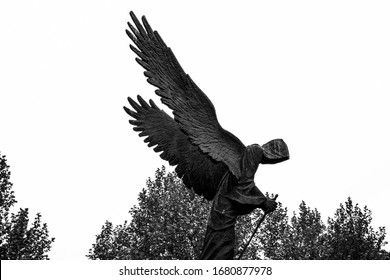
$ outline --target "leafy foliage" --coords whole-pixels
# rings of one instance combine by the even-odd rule
[[[268,259],[289,260],[310,259],[308,260],[321,259],[389,259],[390,254],[382,248],[388,243],[385,240],[386,233],[384,227],[380,227],[378,231],[374,231],[370,224],[372,219],[370,210],[365,207],[362,211],[357,204],[354,207],[350,197],[344,205],[340,204],[340,208],[336,210],[335,218],[331,219],[329,217],[327,226],[322,222],[320,214],[317,209],[312,210],[303,200],[299,206],[299,210],[298,214],[294,213],[289,223],[287,212],[287,208],[283,208],[280,202],[276,211],[269,215],[259,229],[258,233],[247,250],[246,258],[251,259]],[[245,217],[247,223],[254,219]]]
[[[309,208],[303,200],[299,206],[299,214],[294,213],[293,217],[291,219],[291,231],[289,235],[289,253],[287,257],[290,259],[307,259],[311,260],[316,259],[322,259],[326,253],[326,249],[324,235],[325,226],[322,221],[320,213],[315,209],[313,210]]]
[[[156,171],[155,180],[148,179],[146,188],[141,191],[138,198],[138,204],[130,209],[131,221],[115,227],[107,220],[102,228],[102,232],[96,236],[96,242],[89,251],[88,259],[198,259],[201,252],[210,206],[209,202],[197,196],[192,201],[189,193],[175,173],[168,173],[163,166]],[[289,219],[287,209],[278,201],[278,208],[273,212],[267,215],[245,252],[242,259],[275,259],[282,260],[311,259],[390,259],[390,253],[382,249],[386,244],[385,237],[386,233],[384,227],[380,227],[378,231],[374,231],[370,224],[372,219],[370,210],[365,207],[361,210],[356,203],[354,207],[352,201],[349,197],[344,207],[341,203],[333,219],[328,218],[328,225],[324,224],[317,209],[311,209],[303,200],[299,206],[299,211]],[[237,258],[250,238],[263,214],[260,209],[255,209],[251,214],[239,217],[235,226],[236,238],[235,250]]]
[[[113,228],[112,224],[107,221],[103,227],[87,257],[91,259],[197,259],[201,252],[209,208],[209,202],[197,196],[192,200],[190,194],[175,173],[166,172],[165,166],[155,172],[155,180],[148,179],[146,188],[141,191],[138,198],[139,204],[131,208],[129,212],[132,218],[131,222]]]
[[[380,227],[379,231],[375,231],[370,224],[372,220],[372,212],[365,206],[362,210],[357,203],[354,206],[350,196],[345,203],[345,205],[340,204],[340,208],[336,212],[333,218],[328,218],[328,227],[326,236],[329,247],[328,256],[329,259],[386,259],[389,255],[381,248],[386,245],[385,236],[386,234],[385,227]]]
[[[11,259],[25,259],[36,260],[49,259],[47,254],[51,247],[51,243],[54,242],[54,238],[50,238],[48,234],[47,224],[42,222],[40,213],[37,214],[31,226],[29,226],[28,208],[20,209],[16,214],[10,212],[11,208],[17,202],[12,188],[12,184],[10,181],[10,171],[6,161],[6,157],[0,154],[0,225],[0,231],[1,235],[0,240],[0,257],[2,260]]]
[[[94,253],[89,256],[90,259],[99,259],[103,260],[118,259],[126,259],[126,256],[130,254],[129,248],[127,246],[130,242],[128,233],[126,230],[127,222],[123,225],[116,226],[115,229],[110,221],[106,221],[102,228],[101,232],[96,238],[96,245],[95,243],[90,251]]]
[[[256,236],[252,242],[252,247],[256,254],[249,259],[286,259],[286,255],[288,254],[288,250],[286,250],[290,243],[289,236],[291,229],[288,222],[287,208],[283,208],[282,203],[278,202],[278,208],[273,212],[269,214],[260,227]],[[255,211],[259,211],[258,209]]]

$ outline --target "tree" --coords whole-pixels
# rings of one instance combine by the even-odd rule
[[[91,259],[109,260],[116,259],[127,259],[130,254],[131,254],[129,244],[131,243],[130,236],[127,226],[127,222],[114,228],[112,222],[106,221],[102,228],[102,230],[100,234],[96,236],[96,242],[89,251],[89,255],[87,257]]]
[[[1,249],[0,253],[3,260],[3,246],[5,246],[6,242],[7,233],[9,233],[11,227],[11,223],[9,221],[10,217],[9,216],[9,211],[12,206],[17,202],[12,188],[12,183],[9,181],[10,177],[9,165],[8,167],[5,156],[2,156],[0,152],[0,247]]]
[[[357,204],[354,207],[349,197],[344,207],[342,204],[337,211],[334,219],[328,219],[328,227],[322,222],[320,214],[317,209],[312,210],[303,200],[299,206],[299,210],[298,214],[294,213],[290,221],[287,215],[287,208],[283,208],[281,203],[278,203],[278,208],[272,213],[268,215],[256,234],[246,252],[243,259],[275,259],[279,260],[316,259],[390,259],[390,253],[382,248],[388,243],[385,241],[385,228],[380,226],[379,231],[374,231],[370,225],[372,212],[365,207],[362,211]],[[244,240],[249,240],[249,234],[257,223],[256,219],[260,216],[260,210],[256,209],[251,215],[241,217],[238,223],[241,232],[244,232]],[[237,244],[238,247],[243,247],[244,242],[238,237]]]
[[[272,259],[279,260],[288,259],[289,250],[288,249],[291,243],[289,239],[291,232],[291,227],[288,222],[287,208],[283,208],[282,203],[278,202],[278,208],[274,212],[270,213],[260,228],[259,235],[255,240],[254,244],[258,249],[257,257],[261,259]]]
[[[27,259],[36,260],[49,259],[47,254],[50,250],[52,241],[54,243],[54,238],[49,238],[47,224],[42,222],[40,213],[37,214],[31,226],[29,226],[28,208],[20,209],[16,214],[10,212],[11,209],[17,201],[16,201],[10,180],[10,173],[5,156],[0,154],[0,227],[1,236],[0,241],[0,257],[2,260],[11,259]]]
[[[292,260],[301,259],[389,259],[389,253],[382,248],[388,243],[385,240],[386,231],[384,227],[380,227],[378,231],[374,231],[371,225],[372,213],[366,206],[361,210],[357,203],[354,207],[352,201],[349,197],[344,207],[341,203],[340,208],[336,210],[335,218],[329,218],[327,227],[322,221],[320,214],[317,209],[311,210],[303,200],[299,206],[299,214],[295,213],[288,224],[287,208],[283,209],[281,206],[265,220],[264,226],[260,227],[259,234],[254,243],[258,249],[256,257],[272,259],[288,259]]]
[[[155,180],[148,179],[146,188],[142,189],[138,198],[138,204],[130,209],[131,221],[114,228],[110,222],[106,222],[87,256],[90,259],[197,259],[201,252],[210,204],[204,199],[197,196],[191,199],[192,196],[174,172],[167,172],[164,166],[160,169],[156,169]]]
[[[146,188],[141,191],[138,198],[138,204],[130,209],[131,221],[114,227],[108,220],[103,226],[101,233],[96,236],[96,242],[89,251],[88,259],[198,259],[201,252],[210,206],[209,202],[197,196],[192,201],[190,194],[175,173],[168,173],[163,166],[155,172],[156,177],[154,181],[148,178]],[[365,207],[363,212],[356,204],[354,208],[349,197],[346,206],[336,210],[335,219],[328,219],[328,227],[323,223],[320,214],[317,209],[311,209],[303,200],[300,204],[298,214],[294,212],[292,218],[288,218],[288,210],[278,201],[278,207],[275,211],[267,215],[245,252],[242,259],[270,259],[285,260],[308,259],[389,259],[390,254],[382,248],[385,244],[385,228],[381,227],[378,232],[374,232],[371,226],[371,212]],[[235,229],[236,237],[235,251],[237,259],[256,227],[264,213],[259,209],[255,209],[252,213],[238,218]]]
[[[299,206],[299,214],[294,213],[291,219],[291,232],[289,238],[290,242],[289,259],[306,259],[310,260],[321,259],[325,257],[327,248],[325,241],[324,232],[326,227],[322,221],[321,216],[317,209],[312,210],[303,200]]]
[[[278,202],[278,208],[273,212],[268,214],[258,229],[242,258],[243,259],[262,259],[266,258],[271,259],[285,259],[286,251],[285,253],[285,248],[288,242],[287,237],[290,231],[290,227],[288,223],[287,208],[283,208],[282,203]],[[255,209],[251,214],[239,217],[236,226],[237,239],[236,240],[236,258],[239,256],[243,248],[256,228],[261,218],[264,214],[260,209]],[[269,196],[267,192],[265,196]]]
[[[149,178],[144,189],[139,193],[138,204],[130,209],[131,222],[114,227],[111,222],[106,221],[102,228],[101,233],[96,236],[96,242],[89,251],[87,258],[92,259],[198,259],[201,253],[210,207],[210,202],[189,192],[174,172],[166,172],[164,165],[161,169],[157,169],[154,182]],[[236,224],[236,258],[256,227],[257,217],[262,216],[262,211],[258,209],[251,214],[240,217]],[[245,254],[243,259],[253,259],[259,256],[258,249],[252,241]],[[277,210],[278,213],[284,210]]]
[[[379,231],[375,231],[370,224],[372,220],[372,212],[365,206],[362,210],[358,204],[353,205],[351,198],[349,196],[348,199],[345,203],[345,205],[340,204],[340,208],[337,209],[334,218],[329,218],[326,239],[329,249],[327,256],[328,259],[384,259],[389,258],[389,253],[381,248],[386,245],[385,237],[386,235],[385,227],[379,227]]]

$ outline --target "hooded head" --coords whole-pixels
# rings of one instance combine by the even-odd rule
[[[288,148],[285,142],[281,139],[274,139],[261,146],[263,150],[263,156],[260,163],[263,164],[273,164],[281,162],[289,159],[289,153]]]
[[[241,180],[246,179],[253,179],[256,172],[259,164],[273,164],[281,162],[289,159],[289,154],[287,146],[285,142],[281,139],[275,139],[261,146],[254,144],[246,147],[245,151],[243,155],[241,164],[242,172],[242,176]]]

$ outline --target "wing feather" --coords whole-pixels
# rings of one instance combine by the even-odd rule
[[[192,188],[196,194],[203,195],[207,200],[212,200],[216,193],[218,185],[223,176],[228,170],[227,166],[221,162],[216,161],[202,151],[195,145],[190,142],[186,133],[182,130],[177,122],[162,110],[151,100],[147,103],[142,97],[138,96],[138,103],[129,97],[128,100],[133,110],[126,107],[124,109],[133,119],[129,120],[130,124],[134,126],[134,130],[138,132],[141,137],[146,136],[144,140],[150,147],[154,147],[154,151],[161,152],[160,157],[168,161],[170,165],[176,166],[175,171],[182,180],[187,188]]]
[[[235,136],[222,128],[218,121],[214,106],[210,100],[184,71],[170,48],[164,42],[158,32],[153,30],[145,17],[142,17],[142,25],[133,12],[129,12],[135,26],[128,22],[130,30],[126,30],[126,32],[134,44],[129,46],[137,56],[136,60],[146,71],[144,72],[148,82],[157,88],[156,94],[161,97],[162,103],[166,105],[173,111],[174,119],[189,138],[193,144],[199,147],[202,152],[207,154],[216,161],[224,163],[238,179],[241,175],[240,161],[245,148],[244,144]]]

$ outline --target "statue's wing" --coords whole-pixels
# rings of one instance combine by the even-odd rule
[[[149,83],[157,87],[156,94],[160,96],[163,103],[173,110],[174,118],[189,137],[192,143],[198,146],[203,152],[209,154],[214,160],[225,163],[230,170],[238,179],[241,175],[240,160],[245,148],[242,142],[232,134],[221,127],[217,119],[216,113],[213,104],[208,98],[184,71],[171,50],[163,41],[157,31],[153,31],[145,17],[142,17],[143,26],[138,20],[133,12],[129,12],[135,25],[128,23],[130,30],[125,30],[136,46],[130,45],[130,48],[139,56],[135,59],[142,67],[146,69],[144,73]]]
[[[125,111],[134,119],[129,121],[134,126],[134,130],[140,132],[139,136],[148,136],[145,140],[149,147],[156,146],[153,151],[161,152],[160,157],[176,167],[175,171],[183,181],[187,188],[192,188],[196,194],[203,195],[207,200],[212,200],[216,193],[218,185],[224,174],[228,170],[226,165],[221,162],[217,162],[206,154],[200,151],[198,147],[190,142],[187,135],[180,128],[179,124],[171,117],[162,110],[161,111],[151,99],[149,104],[138,95],[138,103],[132,99],[128,98],[130,104],[133,108],[133,110],[124,107]]]

